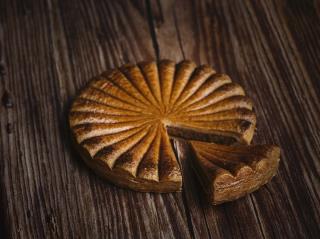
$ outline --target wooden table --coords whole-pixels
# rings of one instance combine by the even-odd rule
[[[319,238],[320,232],[320,58],[320,1],[316,0],[249,0],[175,1],[149,0],[145,1],[49,0],[0,0],[1,34],[0,48],[1,64],[1,78],[0,93],[2,97],[0,116],[1,127],[0,150],[0,224],[1,238],[221,238]],[[166,58],[178,61],[185,58],[193,60],[198,63],[209,63],[219,71],[227,73],[245,88],[254,101],[258,119],[258,126],[254,141],[258,143],[278,143],[283,150],[278,174],[271,182],[254,193],[237,201],[219,206],[210,206],[206,201],[193,173],[188,166],[188,149],[180,142],[175,142],[177,153],[184,166],[184,189],[182,193],[160,194],[138,193],[116,187],[101,179],[85,166],[71,147],[67,129],[66,113],[71,100],[79,89],[93,76],[109,68],[118,66],[124,63]]]

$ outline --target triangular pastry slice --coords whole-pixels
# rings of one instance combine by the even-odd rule
[[[207,194],[213,204],[218,204],[236,199],[254,191],[269,181],[276,173],[280,158],[280,151],[279,147],[272,145],[260,145],[248,146],[244,145],[238,146],[226,146],[207,143],[196,141],[192,141],[191,144],[193,151],[193,155],[191,158],[192,166],[204,190]]]
[[[164,60],[157,62],[144,62],[136,64],[126,64],[117,69],[110,70],[93,79],[80,93],[75,99],[71,107],[69,115],[69,124],[76,147],[87,164],[100,174],[115,184],[140,191],[161,192],[181,191],[182,180],[181,171],[170,142],[169,138],[174,137],[192,140],[197,140],[230,145],[237,143],[249,144],[253,136],[257,118],[252,110],[252,102],[246,95],[241,86],[235,83],[226,75],[218,74],[208,65],[197,65],[190,61],[183,61],[177,64],[168,60]]]

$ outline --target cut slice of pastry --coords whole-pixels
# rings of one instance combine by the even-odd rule
[[[92,80],[80,93],[72,104],[69,115],[69,123],[76,147],[88,165],[115,184],[140,191],[168,192],[181,190],[182,179],[179,165],[170,143],[169,137],[206,141],[231,145],[237,142],[249,144],[253,136],[256,122],[256,117],[252,110],[252,102],[245,94],[243,89],[226,75],[218,74],[210,67],[206,65],[196,66],[192,61],[183,61],[177,64],[166,59],[159,62],[144,62],[137,65],[127,64],[119,68],[104,73]]]
[[[191,159],[193,167],[203,188],[210,198],[210,199],[213,204],[219,204],[227,201],[231,201],[236,199],[256,190],[261,186],[267,183],[276,173],[280,158],[280,151],[279,147],[273,145],[237,146],[228,146],[205,143],[196,141],[192,141],[191,144],[194,154]]]

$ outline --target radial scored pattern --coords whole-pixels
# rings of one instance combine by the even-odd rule
[[[181,190],[182,177],[179,165],[170,142],[170,136],[192,140],[206,141],[230,145],[237,142],[249,144],[252,138],[256,122],[256,117],[252,110],[252,102],[245,94],[241,86],[235,83],[226,75],[216,73],[214,69],[206,65],[196,66],[192,61],[183,61],[177,64],[168,60],[163,60],[158,62],[143,62],[136,65],[128,64],[104,73],[90,81],[74,101],[69,114],[69,122],[75,144],[87,164],[103,176],[118,185],[141,191],[169,192]]]
[[[273,145],[254,145],[246,146],[240,145],[234,146],[216,145],[216,144],[193,141],[191,143],[193,149],[194,155],[192,158],[192,165],[197,175],[199,180],[210,199],[213,204],[219,204],[228,201],[234,200],[256,190],[261,186],[269,181],[276,173],[280,158],[280,148]]]

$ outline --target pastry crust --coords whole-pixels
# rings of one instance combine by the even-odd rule
[[[159,192],[181,191],[182,180],[181,171],[168,137],[176,137],[191,140],[198,140],[231,145],[235,143],[249,144],[253,136],[256,123],[256,117],[252,110],[252,102],[245,94],[241,86],[232,82],[228,75],[218,74],[213,69],[207,65],[196,66],[192,61],[183,61],[177,64],[168,60],[164,60],[157,62],[143,62],[136,65],[128,64],[116,69],[105,72],[91,81],[74,100],[69,113],[69,123],[75,145],[85,162],[95,171],[115,184],[140,191]]]
[[[236,146],[229,146],[210,144],[202,142],[192,141],[191,144],[193,150],[192,165],[204,190],[213,204],[220,204],[224,202],[231,201],[243,196],[254,191],[269,181],[276,173],[280,158],[280,148],[274,145]]]

